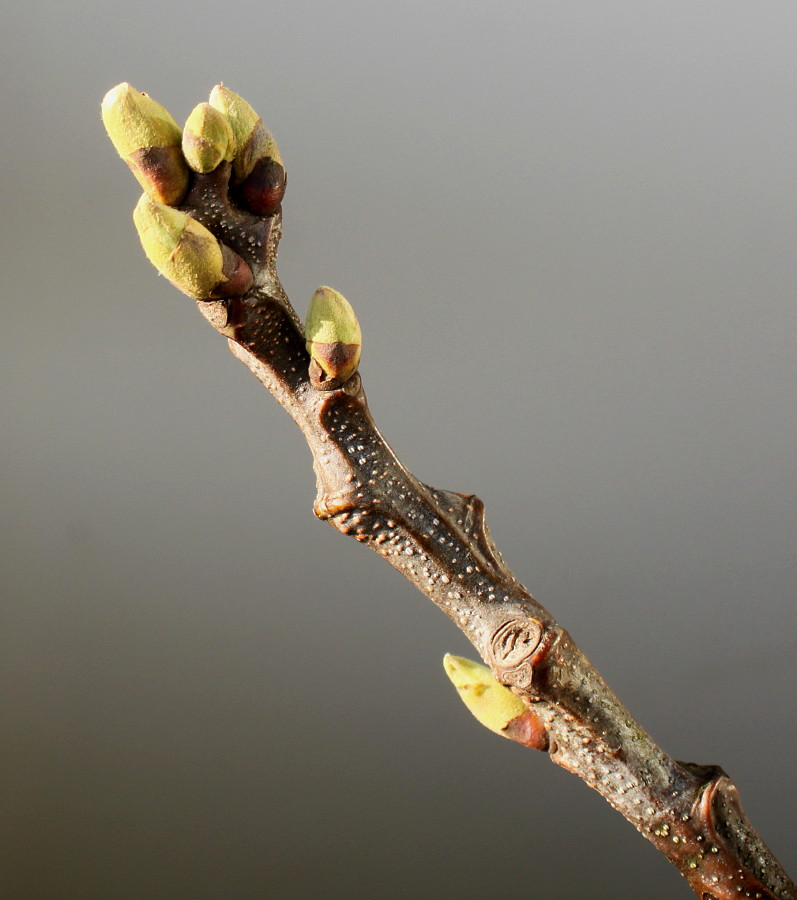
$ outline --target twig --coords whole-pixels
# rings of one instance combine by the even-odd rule
[[[582,778],[675,864],[702,900],[735,900],[740,897],[796,900],[796,887],[746,819],[732,781],[719,767],[677,762],[660,749],[630,715],[567,633],[511,574],[491,540],[485,521],[483,504],[477,497],[436,489],[419,482],[397,458],[375,425],[357,372],[342,384],[322,380],[306,348],[304,331],[277,277],[275,263],[282,227],[281,209],[267,216],[254,215],[235,202],[250,195],[230,190],[232,164],[228,159],[209,172],[190,172],[187,193],[176,208],[188,213],[247,263],[254,280],[244,295],[196,303],[200,311],[229,342],[230,350],[255,374],[300,427],[313,455],[318,491],[314,506],[316,516],[382,555],[457,624],[498,678],[528,705],[531,714],[523,742],[550,755],[553,761]]]

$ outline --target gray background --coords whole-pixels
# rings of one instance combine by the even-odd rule
[[[313,519],[311,459],[296,428],[185,299],[148,266],[129,218],[139,190],[103,134],[98,109],[103,92],[123,79],[156,96],[181,122],[218,79],[246,96],[276,133],[290,172],[280,273],[301,314],[318,283],[333,284],[355,304],[365,337],[362,371],[376,419],[414,473],[433,484],[482,496],[497,543],[519,576],[566,626],[648,730],[676,757],[722,764],[738,782],[749,815],[787,868],[797,869],[793,808],[797,467],[795,421],[797,238],[797,6],[790,2],[688,2],[308,3],[30,2],[2,12],[2,555],[3,896],[14,898],[615,897],[690,897],[679,875],[594,793],[545,758],[488,734],[470,719],[441,671],[442,653],[470,651],[453,625],[377,557]]]

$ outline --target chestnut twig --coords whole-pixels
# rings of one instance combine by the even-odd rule
[[[275,266],[282,225],[281,204],[285,188],[285,170],[274,139],[248,104],[221,84],[191,115],[183,131],[156,101],[123,84],[108,93],[102,115],[111,137],[145,189],[134,218],[147,256],[179,289],[195,298],[201,312],[300,427],[313,455],[318,492],[313,509],[319,518],[380,554],[434,602],[464,632],[498,680],[523,702],[497,730],[540,751],[596,789],[678,868],[701,900],[735,900],[740,897],[796,900],[795,886],[742,813],[735,785],[720,767],[678,762],[666,754],[635,721],[567,633],[509,571],[491,539],[479,498],[430,487],[417,479],[397,458],[373,422],[358,370],[361,339],[354,312],[342,296],[326,287],[316,292],[305,332],[279,281]]]

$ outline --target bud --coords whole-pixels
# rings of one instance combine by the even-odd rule
[[[305,331],[306,347],[312,359],[322,371],[326,381],[342,384],[354,374],[359,363],[362,343],[360,327],[353,309],[343,296],[331,288],[322,286],[313,295],[308,312]]]
[[[529,712],[525,704],[506,687],[500,683],[486,666],[461,657],[446,654],[444,658],[444,670],[458,691],[461,699],[469,710],[480,723],[492,731],[506,737],[512,737],[506,732],[510,723]]]
[[[158,271],[181,291],[198,300],[206,300],[243,294],[252,285],[252,273],[246,262],[229,248],[219,242],[211,232],[190,216],[169,206],[158,203],[145,194],[141,198],[134,211],[133,217],[145,254]]]
[[[235,141],[230,124],[225,115],[206,103],[199,103],[189,116],[184,127],[182,137],[182,150],[190,167],[199,173],[207,173],[213,170],[224,160],[231,160],[235,151]]]
[[[271,157],[267,157],[258,161],[249,175],[240,186],[239,191],[240,197],[245,207],[256,215],[265,216],[274,215],[280,208],[286,186],[286,177],[283,165]]]
[[[189,172],[182,155],[180,128],[167,110],[147,95],[137,91],[127,83],[121,83],[105,95],[101,108],[103,123],[117,151],[127,164],[145,191],[161,203],[176,204],[181,200],[187,188]]]
[[[211,106],[225,115],[231,126],[235,141],[235,157],[233,161],[233,174],[236,181],[240,182],[250,174],[259,160],[269,157],[282,167],[282,160],[276,142],[256,112],[243,98],[226,88],[222,83],[214,87],[209,98]]]

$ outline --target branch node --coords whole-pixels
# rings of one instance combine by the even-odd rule
[[[556,639],[556,633],[546,629],[537,618],[512,618],[504,622],[494,633],[490,641],[490,661],[497,678],[505,685],[519,689],[528,694],[532,686],[535,670],[548,655]]]
[[[356,512],[363,513],[373,505],[370,503],[364,504],[361,498],[357,497],[358,484],[354,483],[350,487],[342,491],[325,492],[316,499],[313,508],[314,515],[322,520],[327,520]]]

